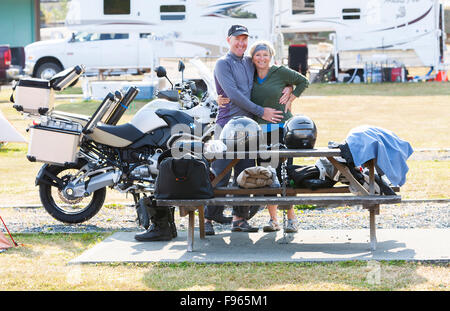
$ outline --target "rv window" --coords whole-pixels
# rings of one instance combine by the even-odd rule
[[[343,15],[343,19],[345,20],[356,19],[360,19],[360,16],[358,15]]]
[[[292,0],[292,14],[314,14],[315,12],[315,0]]]
[[[358,8],[349,8],[345,9],[342,9],[343,18],[344,20],[355,19],[360,19],[360,9]]]
[[[103,1],[104,5],[104,15],[129,15],[130,13],[130,0],[105,0]]]
[[[161,12],[160,19],[163,20],[184,20],[185,18],[185,14],[186,10],[185,5],[161,5],[160,8],[160,14]]]
[[[360,13],[360,9],[358,8],[354,8],[350,9],[342,9],[342,13]]]
[[[127,33],[115,33],[117,34],[113,34],[113,39],[117,40],[120,39],[127,39],[129,38],[129,34]]]
[[[100,35],[100,40],[112,40],[123,39],[127,39],[129,38],[129,34],[125,33],[103,33],[101,34]]]
[[[147,38],[149,38],[154,34],[152,33],[140,33],[140,38],[145,38],[143,39]]]

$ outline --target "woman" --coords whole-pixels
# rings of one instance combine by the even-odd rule
[[[251,97],[251,101],[263,107],[269,107],[277,110],[284,111],[282,120],[278,123],[269,123],[261,118],[257,118],[257,122],[261,125],[263,129],[267,134],[267,141],[269,145],[272,141],[272,136],[278,134],[279,136],[277,142],[282,142],[283,127],[285,122],[292,117],[291,109],[293,100],[297,99],[309,84],[307,78],[295,71],[283,66],[272,65],[272,61],[274,54],[274,50],[270,43],[263,41],[258,41],[251,46],[250,51],[252,61],[256,69]],[[269,224],[262,229],[266,232],[271,232],[280,230],[277,218],[277,205],[267,205],[270,216]],[[288,222],[284,232],[297,232],[297,222],[293,206],[290,206],[287,212]],[[291,84],[294,88],[288,101],[283,108],[279,100],[282,95],[282,89]],[[219,105],[226,105],[229,101],[228,99],[219,97],[218,101]],[[281,182],[281,165],[277,165],[277,176]],[[288,158],[288,164],[292,164],[292,158]]]

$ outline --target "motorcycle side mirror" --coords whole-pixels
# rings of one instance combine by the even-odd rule
[[[178,71],[181,72],[182,76],[182,83],[184,80],[184,71],[185,67],[184,63],[180,60],[178,64]]]
[[[184,63],[180,60],[178,64],[178,70],[179,72],[183,72],[185,68],[185,67]]]
[[[172,87],[173,90],[173,84],[167,76],[167,74],[166,69],[162,66],[158,66],[155,70],[158,78],[162,78],[164,77],[168,80]]]
[[[162,66],[160,66],[155,69],[157,76],[157,77],[162,78],[162,77],[166,77],[167,73],[165,68]]]

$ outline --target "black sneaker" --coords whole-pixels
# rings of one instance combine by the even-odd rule
[[[215,232],[213,227],[212,222],[205,222],[204,227],[205,231],[205,235],[209,236],[214,235],[215,235]]]
[[[231,231],[234,232],[258,232],[259,228],[257,227],[252,227],[250,224],[249,226],[248,222],[244,219],[241,220],[233,221],[233,225]]]

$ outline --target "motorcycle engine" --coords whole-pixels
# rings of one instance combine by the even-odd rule
[[[153,175],[157,175],[158,171],[157,167],[158,159],[162,152],[162,150],[157,150],[153,155],[146,158],[145,161],[149,163],[143,164],[138,166],[131,171],[130,175],[137,178],[145,178],[150,177]]]

